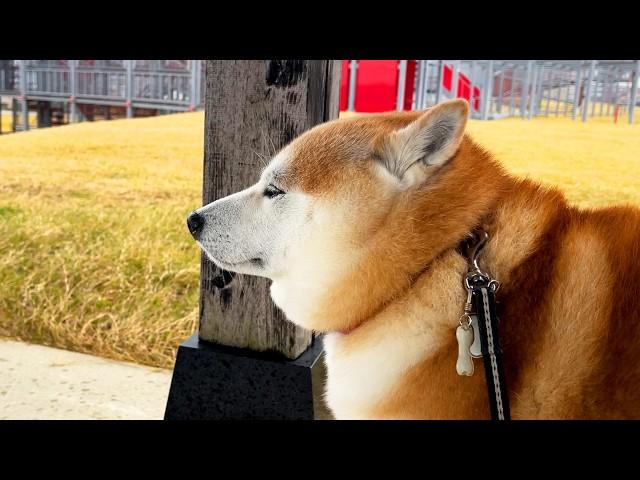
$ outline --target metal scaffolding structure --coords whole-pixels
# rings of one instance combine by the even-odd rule
[[[136,115],[136,109],[175,112],[195,110],[203,106],[205,87],[203,61],[199,60],[2,60],[0,64],[0,95],[19,103],[21,122],[13,128],[29,129],[28,112],[34,101],[47,106],[52,104],[63,105],[70,122],[75,122],[83,119],[83,106],[120,107],[128,118]]]
[[[623,115],[633,124],[638,103],[638,79],[640,75],[640,60],[614,61],[597,60],[569,61],[522,60],[418,60],[415,64],[415,78],[412,70],[408,73],[408,61],[402,59],[398,64],[396,109],[404,110],[405,87],[410,84],[413,91],[407,86],[407,102],[413,94],[412,109],[424,109],[448,98],[463,97],[470,101],[472,118],[485,120],[513,116],[529,119],[538,116],[567,116],[584,121],[593,116],[613,116],[616,122]],[[29,110],[37,110],[38,126],[52,125],[52,105],[64,118],[63,123],[91,119],[94,107],[103,109],[108,119],[112,115],[129,117],[162,112],[180,112],[202,108],[205,88],[203,61],[197,60],[0,60],[0,96],[11,101],[13,116],[13,129],[29,129]],[[357,60],[349,63],[347,110],[354,110],[357,85]]]
[[[604,61],[486,60],[419,60],[417,65],[413,109],[424,109],[448,98],[463,97],[470,101],[472,118],[485,120],[513,116],[530,119],[536,116],[570,116],[574,119],[581,118],[584,123],[589,117],[614,115],[616,122],[619,115],[627,116],[629,124],[634,122],[635,110],[638,105],[638,78],[640,74],[640,60],[616,61]]]

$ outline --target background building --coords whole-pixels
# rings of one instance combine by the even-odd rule
[[[472,60],[344,60],[342,71],[340,106],[341,111],[364,112],[423,109],[449,98],[466,98],[471,104],[471,117],[484,120],[513,116],[528,118],[536,116],[562,115],[585,121],[592,116],[612,115],[615,121],[624,116],[633,124],[637,97],[640,60],[616,61]],[[204,62],[200,60],[0,60],[0,96],[5,113],[5,127],[0,116],[0,132],[64,124],[71,122],[145,116],[194,110],[202,107],[204,99]]]
[[[5,108],[12,111],[13,119],[13,130],[29,129],[28,112],[37,112],[37,126],[48,126],[78,121],[155,115],[166,113],[196,110],[201,106],[204,99],[203,61],[197,60],[5,60],[0,62],[0,94]]]

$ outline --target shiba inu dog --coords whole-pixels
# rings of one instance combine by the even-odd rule
[[[468,261],[459,251],[460,242],[477,226],[485,230],[490,238],[481,257],[482,268],[501,282],[497,305],[512,419],[640,418],[640,209],[630,206],[582,210],[569,205],[559,190],[511,176],[464,132],[469,110],[465,100],[452,100],[424,111],[375,114],[331,121],[307,131],[274,156],[255,185],[196,210],[188,219],[189,229],[209,258],[224,270],[271,278],[271,297],[293,323],[324,333],[328,374],[326,400],[337,419],[482,419],[490,418],[483,365],[478,360],[473,377],[456,374],[456,328],[467,295],[463,283]]]

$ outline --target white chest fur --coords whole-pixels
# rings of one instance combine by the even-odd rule
[[[349,335],[330,333],[325,335],[325,345],[327,368],[327,383],[326,400],[337,419],[359,419],[372,418],[371,412],[379,403],[389,399],[395,388],[400,388],[402,375],[410,368],[433,355],[447,340],[447,336],[455,335],[455,313],[430,302],[421,301],[419,292],[413,292],[402,301],[392,305]],[[451,365],[453,375],[456,365]]]
[[[324,338],[327,367],[326,401],[337,419],[359,419],[372,418],[372,412],[379,403],[389,399],[394,393],[394,389],[401,388],[402,375],[420,362],[432,356],[455,335],[457,320],[465,298],[464,290],[459,279],[465,263],[453,255],[434,263],[434,268],[419,281],[412,290],[352,332],[347,335],[339,333],[327,333]],[[456,375],[454,363],[450,373]]]
[[[454,337],[457,320],[466,297],[461,280],[466,264],[459,255],[452,253],[434,261],[432,265],[405,295],[395,301],[347,335],[334,332],[325,334],[324,341],[327,367],[326,400],[337,419],[359,419],[372,418],[372,412],[376,405],[388,399],[407,370],[434,354],[440,347]],[[294,323],[307,327],[311,311],[316,304],[312,286],[318,286],[319,282],[299,282],[273,281],[271,288],[272,297],[276,303]],[[455,365],[451,365],[451,373],[455,375]]]
[[[325,334],[325,345],[327,368],[327,381],[326,400],[336,419],[365,419],[371,417],[370,412],[378,402],[382,401],[392,393],[395,384],[406,370],[431,354],[434,349],[434,342],[425,336],[403,337],[394,337],[374,340],[356,349],[349,348],[343,334],[338,333]]]

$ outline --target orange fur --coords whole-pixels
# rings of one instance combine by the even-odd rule
[[[473,377],[462,377],[455,374],[457,317],[462,311],[465,294],[461,281],[466,265],[456,248],[467,233],[481,224],[491,237],[480,262],[503,285],[497,296],[506,373],[513,418],[640,418],[640,210],[629,205],[598,210],[580,210],[568,205],[560,191],[510,176],[489,154],[466,135],[453,158],[441,167],[428,167],[429,181],[393,194],[381,189],[381,182],[371,167],[386,136],[416,120],[420,112],[383,114],[340,120],[317,127],[295,141],[287,180],[321,201],[345,206],[360,220],[344,233],[365,252],[317,303],[311,327],[320,331],[350,331],[341,339],[343,355],[365,349],[389,335],[401,335],[410,328],[420,330],[420,309],[428,310],[429,334],[439,342],[437,350],[406,370],[396,381],[392,390],[369,406],[363,406],[364,416],[375,418],[488,418],[489,412],[483,368],[479,360]]]

